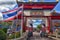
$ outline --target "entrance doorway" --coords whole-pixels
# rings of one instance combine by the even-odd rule
[[[34,29],[38,28],[39,31],[42,26],[42,24],[44,24],[46,28],[48,26],[48,22],[47,18],[43,17],[37,17],[39,18],[35,17],[27,17],[27,23],[26,21],[27,30],[29,28],[33,28]],[[30,25],[31,23],[32,25],[33,26]]]

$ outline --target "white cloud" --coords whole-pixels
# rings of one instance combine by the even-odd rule
[[[1,6],[0,7],[0,11],[8,11],[10,9],[2,6]]]
[[[31,20],[34,22],[36,22],[36,20]]]
[[[7,3],[5,2],[2,3],[0,4],[0,12],[6,12],[4,11],[12,10],[18,7],[17,3],[12,2],[13,4],[8,3],[10,4]],[[5,3],[7,4],[2,4]]]

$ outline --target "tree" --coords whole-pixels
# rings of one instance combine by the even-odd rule
[[[7,28],[2,28],[2,29],[6,34],[7,32]]]
[[[41,28],[41,25],[38,25],[37,28],[39,30],[41,30],[42,26]]]
[[[0,40],[6,40],[6,35],[4,31],[2,30],[0,30]]]

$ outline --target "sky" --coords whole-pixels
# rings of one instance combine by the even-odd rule
[[[43,0],[45,2],[56,2],[56,0]],[[32,0],[35,1],[40,2],[41,0]],[[26,2],[29,0],[24,0]]]
[[[43,0],[44,2],[56,2],[56,0]],[[16,1],[16,0],[0,0],[0,2],[6,2],[6,1]],[[31,0],[36,2],[40,2],[41,0]],[[29,0],[23,0],[24,2],[28,2]],[[19,0],[18,0],[19,1]],[[20,0],[21,1],[21,0]],[[60,1],[60,0],[59,0]]]
[[[55,2],[56,0],[43,0],[44,2]],[[0,0],[0,3],[1,1],[16,1],[16,0]],[[41,0],[33,0],[33,1],[41,1]],[[23,1],[29,1],[29,0],[23,0]],[[18,0],[19,1],[19,0]],[[21,1],[21,0],[20,0]],[[60,0],[59,1],[60,1]]]
[[[0,2],[11,1],[17,1],[15,0],[0,0]]]
[[[56,2],[56,0],[43,0],[46,2]]]
[[[12,10],[19,6],[17,4],[16,1],[14,0],[13,1],[12,0],[0,0],[0,12],[4,12],[9,10]],[[11,1],[12,1],[12,2]]]
[[[33,27],[36,28],[38,26],[36,25],[40,25],[42,22],[42,20],[41,19],[37,20],[39,19],[35,20],[31,20],[33,21]]]

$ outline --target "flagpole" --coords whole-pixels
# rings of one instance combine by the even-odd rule
[[[18,20],[18,16],[17,14],[15,21],[16,19],[16,24],[15,35],[15,40],[16,38],[16,32]],[[18,10],[17,13],[18,15]]]
[[[22,12],[20,22],[21,20],[21,28],[20,33],[22,37],[23,29],[23,9],[22,7]],[[15,1],[18,3],[18,0]],[[18,21],[18,17],[17,15],[17,19]],[[23,3],[22,6],[23,8]],[[18,14],[18,11],[17,12]]]
[[[20,31],[22,37],[23,33],[23,10],[22,8],[21,20],[21,33]],[[22,6],[23,8],[23,3]]]
[[[17,15],[15,20],[16,22],[15,33],[15,40],[16,40],[16,32],[18,20],[18,15]],[[18,14],[18,11],[17,12]]]
[[[15,28],[17,27],[18,15],[17,15],[15,20],[16,22],[16,27]],[[16,40],[16,29],[15,30],[15,40]],[[15,1],[18,2],[18,0]],[[18,11],[17,12],[18,14]]]
[[[16,23],[20,22],[19,21],[18,16],[21,15],[21,20],[20,18],[21,22],[21,28],[20,33],[22,37],[22,31],[23,33],[22,29],[23,31],[23,15],[19,14],[19,15],[16,16],[17,20]],[[19,23],[18,25],[20,26]],[[18,14],[18,10],[17,13]],[[23,12],[23,9],[22,10]],[[22,12],[22,14],[23,14],[23,13]],[[17,28],[17,25],[16,26]],[[15,33],[15,35],[16,35],[16,34]],[[16,37],[15,36],[15,38],[16,38]]]
[[[12,20],[12,26],[11,27],[12,33],[16,31],[12,31],[14,30],[14,26],[13,28],[15,20],[16,19]],[[16,40],[16,35],[15,38]]]

